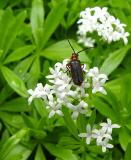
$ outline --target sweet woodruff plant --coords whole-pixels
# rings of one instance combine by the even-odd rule
[[[95,93],[100,93],[108,96],[104,85],[108,79],[107,75],[100,73],[99,69],[98,67],[94,67],[87,70],[85,63],[83,68],[84,76],[84,80],[81,85],[76,85],[74,84],[70,75],[67,70],[66,66],[69,62],[69,59],[65,59],[62,63],[58,62],[54,65],[54,68],[49,68],[51,74],[45,77],[48,79],[48,84],[43,86],[42,83],[37,83],[35,90],[30,89],[28,90],[29,96],[28,102],[30,105],[34,98],[41,98],[45,104],[47,110],[49,114],[48,115],[49,119],[56,115],[63,117],[64,115],[61,108],[66,107],[71,112],[71,116],[74,121],[78,118],[79,114],[83,114],[86,118],[90,116],[90,112],[94,106],[91,106],[87,103],[90,102],[92,97],[97,95]],[[78,37],[78,42],[83,44],[88,47],[93,47],[96,40],[88,36],[88,33],[93,33],[93,32],[97,33],[100,38],[105,41],[109,43],[122,39],[125,45],[128,43],[128,39],[129,33],[125,31],[125,24],[121,24],[119,19],[117,19],[108,12],[106,7],[103,8],[97,7],[93,8],[87,8],[80,13],[80,20],[78,20],[78,29],[77,33]],[[95,141],[97,145],[102,147],[102,151],[105,152],[107,148],[113,148],[113,145],[109,143],[112,139],[112,129],[116,128],[120,128],[120,125],[116,124],[112,124],[112,122],[108,117],[106,122],[104,122],[97,125],[92,126],[89,124],[87,124],[85,133],[79,133],[78,136],[85,139],[88,146],[93,141]]]

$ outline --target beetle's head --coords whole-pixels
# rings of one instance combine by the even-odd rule
[[[72,53],[71,60],[78,60],[78,54],[76,53]]]

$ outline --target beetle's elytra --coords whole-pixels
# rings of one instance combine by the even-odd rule
[[[72,79],[74,83],[75,84],[80,86],[82,83],[84,79],[83,70],[83,66],[78,58],[78,53],[75,53],[75,52],[69,40],[68,41],[74,53],[72,53],[71,60],[70,61],[66,66],[69,71],[70,71]],[[79,52],[81,52],[80,50]]]

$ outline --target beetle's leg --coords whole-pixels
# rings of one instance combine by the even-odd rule
[[[70,64],[70,63],[66,64],[66,67],[69,72],[71,67]]]
[[[70,69],[71,67],[69,62],[68,64],[66,64],[67,71],[65,71],[71,75]]]
[[[84,64],[81,64],[82,71],[84,68]]]

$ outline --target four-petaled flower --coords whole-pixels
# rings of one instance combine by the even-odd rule
[[[115,128],[120,128],[120,125],[116,124],[112,124],[112,121],[109,119],[107,119],[107,123],[101,123],[100,126],[102,126],[102,130],[105,132],[109,133],[110,135],[112,133],[112,129]]]
[[[78,136],[82,138],[86,138],[86,143],[89,144],[90,144],[92,137],[92,132],[90,124],[87,124],[86,129],[86,133],[80,133]]]
[[[73,111],[72,116],[73,119],[77,119],[77,118],[79,114],[79,113],[84,114],[88,113],[87,112],[87,110],[88,104],[83,101],[81,101],[78,105],[74,105],[70,103],[67,103],[67,107],[71,109]]]

